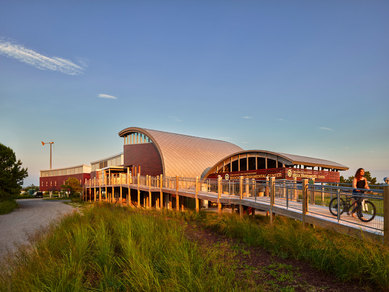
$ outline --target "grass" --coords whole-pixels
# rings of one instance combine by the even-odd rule
[[[15,200],[3,200],[5,201],[0,201],[0,215],[7,214],[11,212],[16,208],[19,206]]]
[[[59,291],[102,290],[115,291],[119,290],[150,291],[207,291],[246,290],[243,283],[235,279],[236,266],[232,259],[224,263],[222,251],[216,248],[202,249],[184,236],[184,226],[177,220],[172,220],[155,212],[146,216],[140,211],[136,211],[126,208],[107,206],[84,208],[84,214],[76,213],[64,218],[58,226],[53,226],[35,242],[32,253],[26,249],[21,249],[10,263],[9,271],[0,273],[0,290],[23,291]]]
[[[170,216],[180,216],[189,221],[194,221],[207,228],[229,237],[234,238],[250,246],[260,246],[275,255],[285,258],[292,258],[305,261],[323,271],[334,275],[341,280],[357,282],[363,284],[370,283],[372,287],[378,287],[385,290],[389,290],[389,249],[381,244],[366,238],[357,238],[318,228],[304,227],[301,222],[278,216],[274,224],[270,225],[267,218],[258,216],[254,219],[246,217],[242,219],[235,215],[227,214],[219,215],[208,213],[187,213],[171,213]]]

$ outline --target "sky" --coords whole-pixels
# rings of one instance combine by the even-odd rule
[[[0,143],[11,147],[30,173],[24,184],[39,184],[39,170],[49,169],[49,145],[42,146],[41,141],[53,141],[53,168],[59,168],[85,164],[122,152],[123,140],[117,135],[120,130],[133,126],[229,141],[245,149],[256,149],[295,154],[331,160],[348,166],[350,170],[340,174],[351,177],[360,166],[370,171],[381,183],[383,177],[389,176],[389,2],[376,0],[296,1],[212,1],[173,1],[21,1],[1,0],[0,19]]]

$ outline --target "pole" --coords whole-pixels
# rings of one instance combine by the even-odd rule
[[[52,168],[52,146],[53,142],[50,142],[50,171]]]

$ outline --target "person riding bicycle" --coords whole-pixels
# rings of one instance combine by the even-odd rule
[[[358,204],[361,204],[362,195],[364,194],[366,189],[370,189],[368,185],[368,183],[365,177],[364,176],[365,172],[363,168],[359,168],[356,172],[352,185],[353,189],[353,196],[354,202],[351,206],[356,206],[351,210],[351,214],[354,218],[354,214],[357,209]]]

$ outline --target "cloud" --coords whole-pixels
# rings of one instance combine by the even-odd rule
[[[250,116],[243,116],[240,118],[245,119],[252,119],[252,117]]]
[[[282,118],[278,118],[277,120],[282,122],[286,121],[286,120]]]
[[[115,96],[110,95],[101,93],[99,94],[98,95],[99,98],[110,99],[117,99],[117,97]]]
[[[321,130],[328,131],[333,131],[333,129],[331,128],[326,127],[322,126],[318,128]]]
[[[57,71],[69,75],[77,75],[82,74],[85,68],[72,62],[72,61],[63,58],[57,57],[51,57],[45,56],[35,51],[26,48],[20,45],[11,43],[12,42],[0,40],[0,55],[2,55],[19,60],[19,61],[33,66],[38,69],[42,70],[46,70]]]

